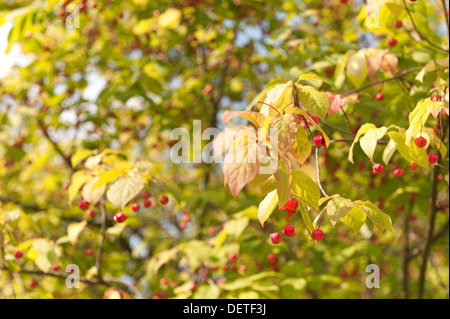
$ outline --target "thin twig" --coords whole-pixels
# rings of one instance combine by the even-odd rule
[[[450,51],[443,48],[442,48],[438,45],[435,44],[423,35],[419,30],[416,24],[408,7],[406,3],[406,0],[403,0],[404,6],[412,23],[415,30],[418,34],[420,38],[428,43],[432,46],[446,53],[447,55],[449,52]]]
[[[320,147],[316,147],[315,152],[316,167],[317,173],[317,182],[320,189],[322,193],[325,197],[328,197],[328,195],[323,188],[321,184],[320,177],[319,157],[318,151]]]
[[[101,271],[102,261],[102,252],[103,246],[106,236],[106,212],[105,203],[103,199],[102,198],[100,202],[101,220],[101,231],[100,238],[97,251],[96,260],[96,265],[98,278],[101,282],[103,280]]]

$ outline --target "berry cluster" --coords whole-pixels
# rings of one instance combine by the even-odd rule
[[[90,203],[85,199],[78,203],[78,207],[84,211],[87,211],[87,215],[93,219],[96,215],[95,210],[89,209]],[[140,195],[143,199],[142,205],[146,208],[152,207],[152,202],[150,201],[151,195],[149,192],[145,191]],[[128,218],[122,211],[114,213],[113,219],[115,222],[120,223],[124,222]],[[137,203],[133,203],[130,207],[131,211],[138,212],[142,207]],[[160,199],[160,204],[165,205],[168,203],[169,199],[167,196],[162,196]],[[191,219],[188,215],[184,215],[184,221],[187,222]],[[187,225],[180,223],[180,228],[182,229]],[[98,202],[95,206],[99,205]]]
[[[282,234],[287,237],[291,237],[295,236],[295,227],[290,225],[289,226],[289,218],[293,216],[298,208],[298,204],[297,200],[293,199],[289,199],[286,204],[279,209],[281,211],[286,211],[286,220],[288,223],[283,229]],[[282,239],[281,235],[278,232],[274,232],[270,234],[270,239],[272,244],[277,244],[281,243]],[[323,237],[323,233],[320,229],[313,231],[312,236],[315,240],[320,241]],[[321,234],[321,236],[318,235]]]

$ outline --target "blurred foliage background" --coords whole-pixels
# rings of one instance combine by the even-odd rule
[[[350,144],[360,125],[369,122],[379,126],[395,125],[408,129],[408,116],[419,100],[436,95],[443,96],[448,110],[448,1],[400,0],[359,1],[319,0],[254,1],[166,0],[92,0],[84,1],[0,0],[0,32],[5,38],[5,52],[1,52],[0,107],[0,298],[417,298],[448,298],[449,280],[448,223],[448,155],[444,155],[439,173],[435,168],[408,169],[409,162],[396,152],[381,175],[373,175],[370,161],[357,145],[354,165],[347,160]],[[309,239],[299,216],[294,219],[298,235],[275,246],[269,242],[270,224],[262,228],[255,215],[262,197],[257,183],[249,184],[235,201],[223,184],[222,166],[211,164],[173,164],[169,157],[171,129],[182,127],[192,131],[193,120],[201,120],[202,128],[223,126],[221,117],[224,110],[252,108],[268,88],[281,81],[294,80],[304,73],[313,73],[332,83],[312,82],[319,89],[341,95],[346,116],[340,111],[330,114],[322,124],[330,139],[346,139],[350,142],[334,143],[320,154],[322,186],[330,193],[354,199],[370,200],[392,218],[395,233],[383,233],[368,224],[356,233],[340,222],[334,228],[325,217],[322,226],[326,237],[316,246]],[[82,201],[80,177],[115,170],[104,178],[112,180],[133,170],[149,175],[143,190],[150,193],[151,208],[144,208],[141,193],[131,202],[141,204],[138,213],[124,206],[125,223],[113,223],[113,215],[120,208],[100,198],[100,206],[89,206],[97,214],[92,218],[76,205]],[[67,265],[77,264],[82,281],[79,290],[66,287]],[[380,289],[368,289],[365,285],[369,263],[380,266]],[[433,239],[426,265],[424,292],[419,292],[421,265],[431,226]],[[431,135],[448,127],[448,116],[443,115],[426,123]],[[379,25],[371,27],[368,12],[379,9]],[[301,169],[314,177],[315,162],[312,157]],[[274,212],[273,219],[277,230],[284,226],[284,217]],[[392,175],[396,164],[406,171],[400,179]],[[379,145],[374,156],[380,163],[385,145]],[[158,199],[168,195],[169,203],[163,206]],[[22,259],[13,257],[17,249],[24,253]],[[426,65],[422,81],[415,78]],[[448,134],[443,134],[442,144],[448,146]],[[436,201],[429,201],[436,185]],[[376,100],[375,94],[382,92],[384,99]],[[430,205],[437,207],[430,219]],[[400,29],[394,26],[395,21],[402,21]],[[388,44],[395,37],[396,46]]]

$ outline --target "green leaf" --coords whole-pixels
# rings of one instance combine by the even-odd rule
[[[294,142],[291,147],[289,151],[294,157],[300,165],[304,165],[303,164],[309,156],[312,148],[308,133],[305,129],[300,126],[298,126]]]
[[[277,185],[276,179],[275,179],[273,175],[260,184],[260,187],[262,195],[265,195],[275,189],[276,189]]]
[[[353,207],[353,202],[350,200],[340,197],[339,198],[335,198],[329,201],[327,205],[327,212],[332,225],[334,226],[340,219],[346,216]]]
[[[247,227],[249,223],[249,218],[245,217],[241,217],[243,218],[236,219],[232,219],[228,221],[224,224],[223,229],[227,235],[229,235],[235,238],[238,238],[243,232]]]
[[[323,92],[319,92],[318,90],[311,86],[297,86],[300,94],[299,98],[303,108],[304,108],[308,111],[313,115],[318,116],[322,120],[324,120],[330,108],[331,103],[329,98],[327,94]]]
[[[320,210],[318,204],[320,196],[320,190],[317,184],[307,175],[301,171],[294,169],[292,172],[293,193],[307,202],[316,210]],[[300,200],[299,201],[300,206],[309,207],[306,203]]]
[[[111,185],[111,186],[107,193],[107,197],[110,202],[114,205],[122,208],[126,206],[132,199],[140,193],[144,186],[144,181],[139,175],[134,177],[129,177],[121,178]]]
[[[388,231],[393,232],[392,222],[390,216],[380,211],[379,208],[369,201],[363,202],[359,200],[354,202],[354,204],[358,205],[372,222],[379,228],[385,231]]]
[[[204,285],[200,285],[196,290],[192,297],[194,299],[217,299],[220,295],[220,288],[217,286]]]
[[[300,76],[298,80],[300,81],[305,80],[318,80],[326,83],[334,87],[334,84],[333,84],[329,81],[318,76],[314,74],[304,74]]]
[[[342,222],[354,231],[359,233],[359,231],[363,225],[366,219],[366,215],[362,209],[357,205],[354,205],[352,209],[341,219],[341,223]]]
[[[258,208],[258,218],[262,226],[264,226],[264,222],[269,218],[272,213],[274,209],[278,204],[278,199],[277,190],[273,190],[265,196],[265,197],[261,202]]]
[[[326,147],[328,147],[330,142],[329,138],[323,129],[303,110],[299,108],[295,108],[293,107],[288,109],[291,113],[301,114],[303,116],[311,123],[313,127],[319,131],[324,136],[325,140]]]
[[[389,132],[388,135],[393,139],[396,144],[396,147],[399,152],[401,156],[411,163],[416,163],[420,166],[425,168],[429,168],[429,163],[427,157],[426,149],[417,147],[413,142],[408,146],[405,140],[405,133],[402,131],[399,132]]]
[[[279,162],[279,166],[277,172],[273,175],[277,182],[277,192],[279,200],[279,205],[284,206],[290,198],[292,186],[292,177],[290,171],[290,163],[286,164],[280,157]]]
[[[311,239],[312,239],[311,234],[313,233],[314,229],[314,227],[310,217],[304,206],[300,205],[299,204],[299,209],[301,214],[302,220],[304,224],[307,229]]]

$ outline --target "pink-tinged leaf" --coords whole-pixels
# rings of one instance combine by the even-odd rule
[[[222,116],[223,124],[225,124],[235,117],[240,117],[247,120],[255,126],[259,128],[263,125],[265,118],[266,117],[262,114],[257,112],[247,111],[228,111],[228,110],[224,112]]]
[[[237,125],[239,126],[230,126],[226,128],[214,139],[212,148],[214,155],[215,158],[217,158],[226,152],[232,144],[235,137],[237,133],[247,127],[242,125]]]
[[[292,102],[292,88],[293,84],[291,80],[289,82],[278,84],[267,92],[267,94],[263,104],[261,106],[260,113],[267,117],[268,116],[272,116],[283,112],[284,108],[293,103]]]
[[[278,132],[278,149],[282,152],[287,151],[293,144],[295,140],[295,136],[297,132],[297,125],[294,118],[292,114],[285,114],[283,115],[277,115],[273,117],[269,124],[269,134],[272,138],[271,130],[276,129]]]
[[[334,94],[328,91],[324,93],[326,93],[330,99],[331,105],[329,110],[328,115],[332,114],[336,112],[342,107],[346,104],[339,94]]]
[[[438,116],[441,112],[444,107],[444,103],[440,101],[436,101],[426,100],[426,108],[435,119],[437,119]]]
[[[260,168],[262,165],[260,159],[263,154],[265,154],[266,146],[256,142],[256,132],[248,132],[248,135],[242,135],[236,138],[225,157],[225,161],[223,170],[225,178],[235,199],[239,193],[247,183],[253,180],[260,172]]]
[[[387,54],[383,56],[382,62],[380,68],[385,72],[390,72],[391,74],[395,74],[397,73],[398,65],[398,58],[393,54]]]
[[[389,51],[387,50],[381,50],[370,48],[372,49],[367,49],[365,50],[367,62],[367,72],[369,76],[370,79],[373,80],[382,63],[384,55]]]

